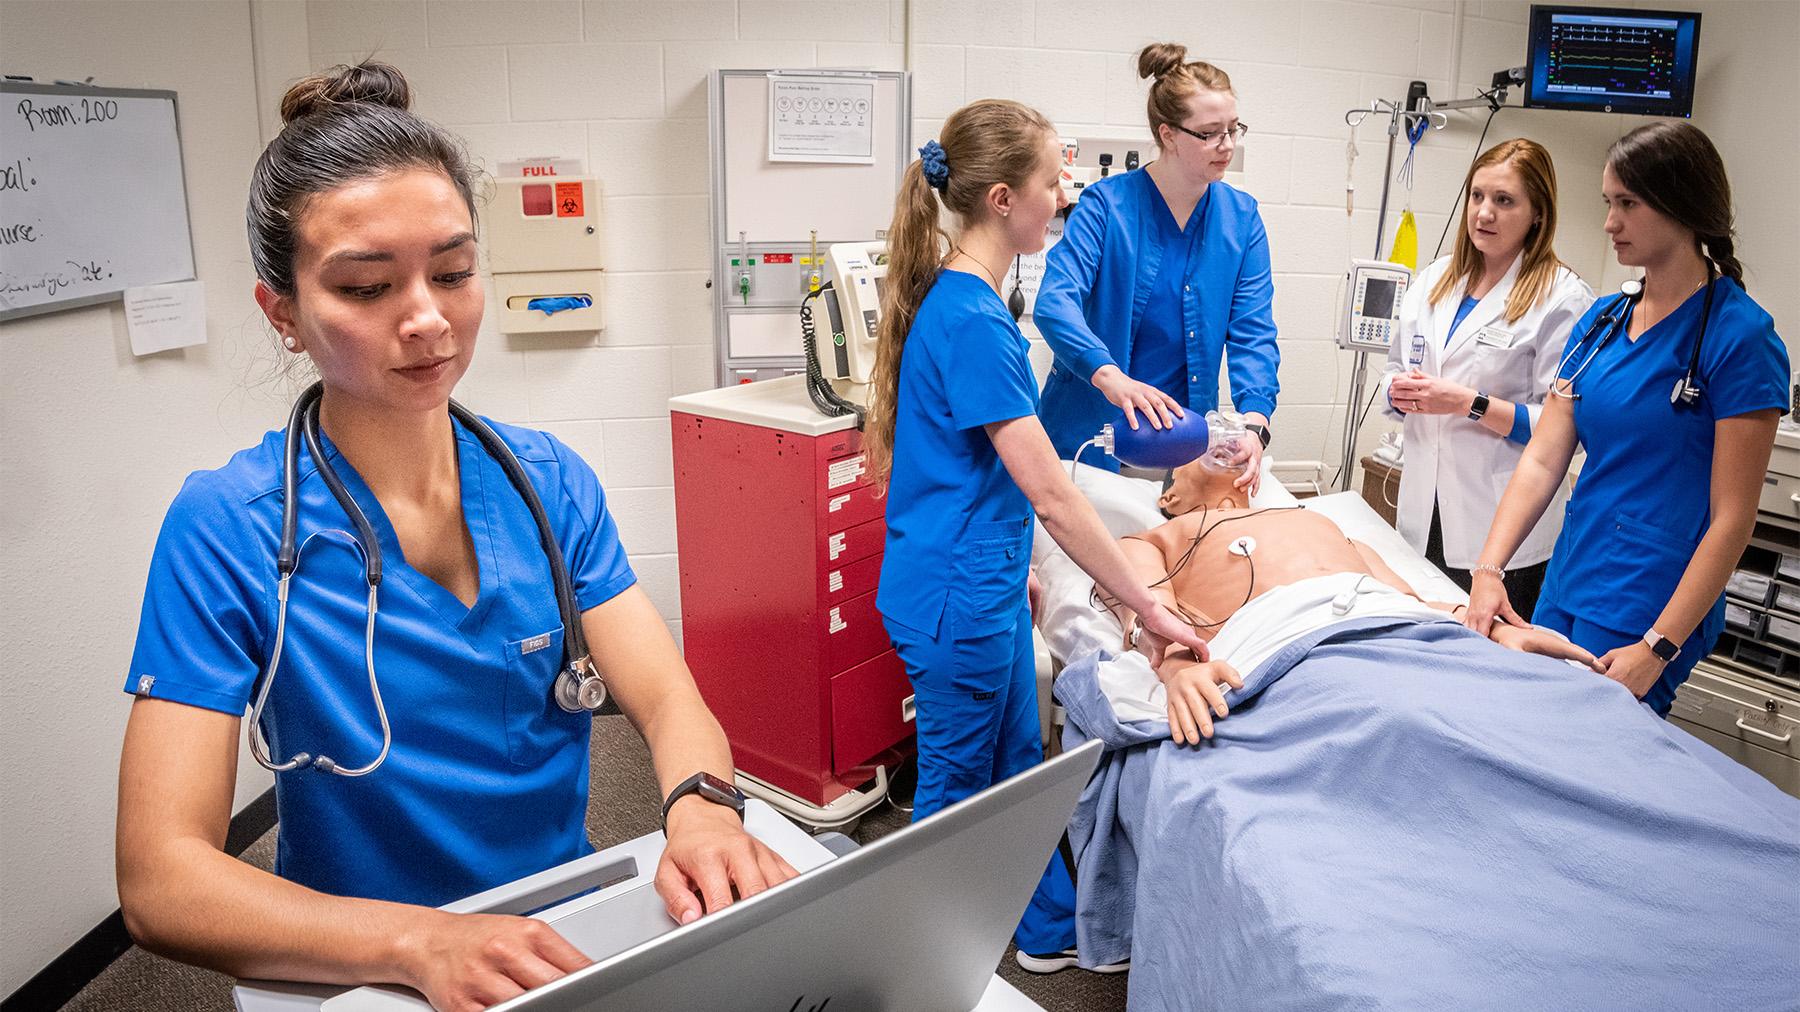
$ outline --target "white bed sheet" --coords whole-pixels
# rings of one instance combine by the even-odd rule
[[[1038,628],[1051,654],[1060,665],[1102,646],[1117,650],[1122,643],[1121,629],[1110,613],[1093,605],[1093,581],[1039,528],[1033,546],[1034,564],[1043,589]],[[1369,545],[1424,599],[1466,604],[1467,595],[1411,546],[1356,493],[1344,492],[1305,500],[1303,505],[1332,519],[1348,536]],[[1130,478],[1085,465],[1076,465],[1076,484],[1095,506],[1107,528],[1117,537],[1146,530],[1165,521],[1155,504],[1161,490],[1157,482]],[[1251,504],[1258,507],[1302,505],[1269,472],[1273,461],[1265,456],[1262,488]]]

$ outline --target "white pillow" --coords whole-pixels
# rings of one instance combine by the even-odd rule
[[[1080,463],[1074,465],[1074,483],[1093,506],[1108,531],[1116,538],[1143,531],[1160,524],[1164,519],[1155,503],[1161,492],[1160,482],[1130,477]],[[1033,564],[1040,564],[1049,553],[1062,551],[1038,521],[1034,521]]]

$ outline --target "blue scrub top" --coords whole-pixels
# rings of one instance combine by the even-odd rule
[[[948,269],[941,271],[920,306],[903,348],[886,516],[887,536],[876,604],[885,618],[935,638],[948,605],[954,633],[975,635],[1010,628],[1025,600],[1032,507],[1006,470],[983,425],[1034,415],[1037,407],[1037,387],[1028,356],[1028,343],[997,294],[979,276]]]
[[[1162,391],[1185,405],[1189,398],[1189,376],[1186,344],[1181,332],[1183,289],[1187,284],[1188,266],[1200,229],[1195,226],[1202,214],[1203,203],[1196,206],[1185,226],[1179,226],[1165,203],[1160,216],[1158,241],[1162,244],[1162,267],[1140,320],[1132,347],[1129,375]]]
[[[1167,266],[1166,245],[1158,239],[1163,221],[1171,218],[1166,202],[1147,171],[1134,171],[1102,179],[1086,188],[1069,218],[1063,239],[1051,247],[1032,318],[1057,358],[1043,391],[1043,421],[1055,447],[1066,458],[1120,413],[1091,384],[1092,373],[1107,364],[1129,369],[1144,316]],[[1193,244],[1183,272],[1179,313],[1162,326],[1179,337],[1188,385],[1185,407],[1203,413],[1219,406],[1217,377],[1224,360],[1236,410],[1273,416],[1279,389],[1279,352],[1272,312],[1273,287],[1267,236],[1254,198],[1220,181],[1208,186],[1187,229]],[[1093,462],[1116,469],[1117,461],[1107,456]]]
[[[468,431],[455,425],[464,515],[481,570],[479,595],[472,608],[405,562],[394,529],[365,482],[326,439],[333,465],[376,531],[384,562],[374,643],[377,674],[394,741],[384,765],[360,779],[301,768],[275,777],[280,823],[276,874],[322,892],[436,906],[592,852],[585,832],[591,717],[564,713],[550,698],[564,638],[549,570],[529,511],[503,472]],[[217,470],[191,474],[165,518],[151,565],[127,692],[242,716],[273,644],[282,499],[283,432],[273,432]],[[356,767],[374,758],[382,741],[364,663],[366,587],[361,556],[347,533],[355,528],[331,495],[303,445],[299,467],[301,561],[290,591],[283,658],[261,722],[276,762],[302,750]],[[636,582],[596,477],[577,454],[548,434],[494,424],[533,481],[567,561],[582,611],[605,602]]]
[[[1457,329],[1479,303],[1480,299],[1473,296],[1465,296],[1454,313],[1451,325],[1445,336],[1445,345],[1447,348]]]
[[[1713,281],[1714,303],[1697,370],[1703,392],[1693,406],[1675,407],[1669,398],[1675,383],[1684,375],[1696,340],[1705,293],[1701,290],[1633,342],[1622,327],[1574,380],[1574,418],[1578,438],[1589,454],[1570,500],[1540,598],[1592,624],[1636,637],[1647,631],[1667,604],[1709,525],[1715,421],[1787,404],[1788,356],[1770,316],[1732,281],[1722,278]],[[1624,297],[1598,300],[1574,326],[1559,376],[1572,377],[1605,329],[1594,324]],[[1723,626],[1723,596],[1694,633],[1710,642]]]

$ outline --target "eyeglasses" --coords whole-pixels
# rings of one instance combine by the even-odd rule
[[[1204,144],[1210,144],[1216,146],[1221,146],[1224,139],[1228,136],[1235,142],[1241,141],[1249,131],[1248,124],[1240,122],[1230,127],[1212,131],[1196,131],[1179,124],[1170,124],[1174,128],[1199,140]]]

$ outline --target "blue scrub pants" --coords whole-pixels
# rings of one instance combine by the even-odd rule
[[[1029,608],[1022,601],[1012,628],[958,639],[953,611],[947,609],[935,638],[889,619],[886,624],[915,692],[918,780],[912,816],[915,822],[1043,761]],[[1061,853],[1053,854],[1013,938],[1021,950],[1035,954],[1056,953],[1075,945],[1074,886]]]
[[[1531,622],[1562,634],[1599,657],[1608,651],[1642,640],[1643,632],[1629,633],[1606,628],[1576,617],[1565,611],[1549,597],[1539,599]],[[1641,700],[1659,715],[1666,718],[1672,706],[1677,689],[1688,677],[1699,660],[1711,651],[1717,636],[1705,637],[1697,630],[1685,643],[1680,654],[1664,668],[1661,676]]]

